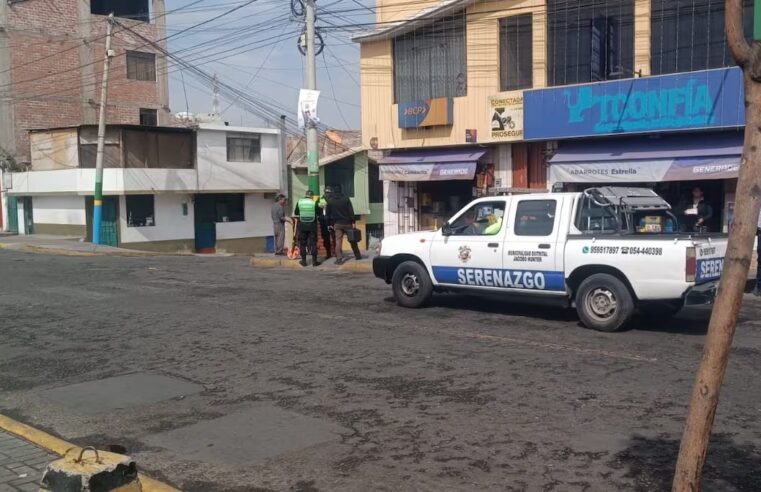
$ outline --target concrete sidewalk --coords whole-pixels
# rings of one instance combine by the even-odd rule
[[[35,492],[39,490],[43,473],[48,463],[58,459],[57,455],[22,438],[10,433],[0,430],[0,491],[7,492],[24,491]]]
[[[191,255],[194,253],[164,253],[134,250],[103,245],[96,245],[82,240],[82,238],[36,234],[31,235],[0,235],[0,249],[4,249],[71,256],[166,256]]]
[[[252,267],[271,268],[284,268],[305,269],[320,271],[344,271],[364,273],[372,273],[372,260],[375,255],[374,252],[366,251],[362,253],[362,260],[356,260],[352,255],[345,255],[345,264],[339,265],[335,264],[335,258],[330,258],[326,260],[320,257],[321,265],[315,268],[311,266],[311,257],[307,258],[308,267],[302,267],[299,263],[301,259],[290,259],[285,256],[276,256],[273,254],[256,254],[251,258],[250,263]]]

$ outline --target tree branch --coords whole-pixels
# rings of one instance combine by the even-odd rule
[[[725,27],[728,44],[735,60],[740,66],[744,66],[749,62],[751,55],[751,47],[745,38],[743,27],[743,0],[725,0]]]

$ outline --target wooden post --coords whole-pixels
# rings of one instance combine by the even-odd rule
[[[702,357],[692,392],[689,414],[686,422],[673,481],[673,492],[694,492],[700,490],[702,473],[722,383],[726,368],[749,270],[761,204],[761,84],[761,42],[750,45],[744,37],[742,17],[742,0],[725,0],[725,26],[728,42],[734,57],[742,69],[745,93],[746,123],[744,137],[744,146],[737,187],[735,212],[718,293],[711,317]]]

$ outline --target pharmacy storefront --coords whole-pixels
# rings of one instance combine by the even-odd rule
[[[743,143],[744,108],[741,71],[737,67],[531,91],[525,92],[525,136],[527,140],[544,141],[553,149],[548,162],[548,184],[555,190],[575,191],[594,185],[609,184],[651,187],[669,201],[678,215],[690,209],[697,188],[714,211],[708,223],[709,230],[717,232],[726,231],[733,215],[735,190]]]

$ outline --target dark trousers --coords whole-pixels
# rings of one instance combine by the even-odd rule
[[[317,223],[311,223],[307,224],[301,223],[299,226],[299,247],[302,260],[306,260],[308,248],[314,260],[317,260],[317,248],[316,244],[317,238]]]
[[[326,257],[328,258],[332,256],[331,235],[327,221],[327,219],[322,216],[319,220],[320,232],[322,236],[323,244],[326,251]]]
[[[343,252],[342,250],[343,244],[343,238],[345,234],[346,236],[346,231],[353,228],[352,224],[338,223],[334,225],[336,248],[336,258],[340,260],[343,256]],[[359,260],[361,259],[361,255],[357,242],[349,242],[356,259]]]
[[[756,278],[757,284],[756,288],[761,289],[761,255],[761,239],[761,227],[757,231],[757,276]]]

